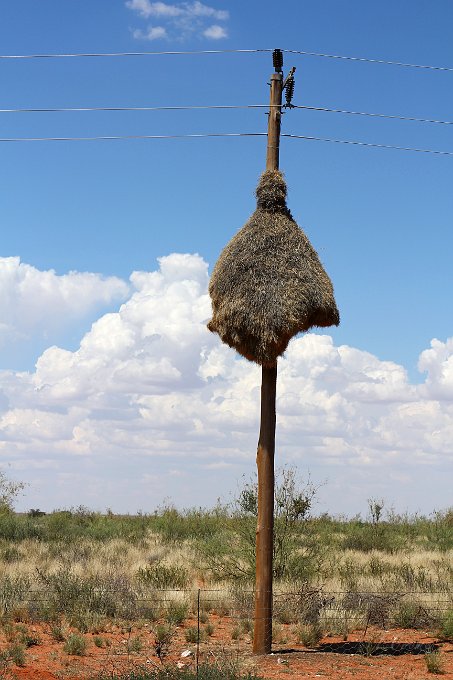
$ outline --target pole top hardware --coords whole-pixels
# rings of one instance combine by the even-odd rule
[[[296,68],[292,67],[283,83],[283,88],[285,91],[285,97],[286,101],[285,108],[292,108],[293,106],[291,103],[293,97],[295,84],[294,75]]]
[[[276,73],[282,73],[283,65],[283,54],[281,50],[279,49],[274,49],[273,54],[273,65]]]

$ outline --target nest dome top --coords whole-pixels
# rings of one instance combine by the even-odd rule
[[[286,205],[287,187],[282,174],[276,170],[274,171],[267,171],[263,173],[260,179],[256,190],[257,208],[270,211],[287,211]]]

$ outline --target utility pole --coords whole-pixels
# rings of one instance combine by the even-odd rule
[[[277,361],[272,367],[262,366],[260,433],[257,452],[258,489],[258,511],[256,535],[256,563],[255,608],[253,650],[255,654],[271,654],[272,642],[273,571],[274,515],[274,463],[275,441]],[[279,170],[279,153],[283,83],[283,56],[281,50],[274,50],[273,56],[275,71],[271,76],[270,89],[270,105],[268,127],[266,170]]]

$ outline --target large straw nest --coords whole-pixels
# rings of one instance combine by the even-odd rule
[[[285,349],[293,336],[314,326],[323,327],[339,324],[339,314],[334,297],[332,284],[308,238],[294,220],[286,204],[287,186],[280,171],[266,171],[261,177],[256,191],[257,209],[242,229],[237,233],[223,250],[212,273],[209,289],[212,301],[213,316],[208,325],[209,330],[218,333],[222,340],[248,359],[264,366],[272,366]]]

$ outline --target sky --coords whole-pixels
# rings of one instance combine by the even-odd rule
[[[259,420],[260,368],[237,356],[205,328],[211,309],[207,291],[209,275],[222,249],[253,212],[255,187],[265,164],[266,136],[240,137],[71,141],[0,141],[0,471],[26,485],[18,510],[87,506],[99,511],[149,512],[168,502],[180,507],[210,506],[229,497],[254,474]],[[453,156],[281,137],[280,165],[288,184],[288,204],[297,222],[305,230],[333,282],[342,324],[296,337],[278,364],[276,467],[295,466],[300,477],[318,486],[316,512],[366,515],[368,499],[383,499],[395,512],[428,513],[452,506],[451,484],[453,449],[453,191]],[[216,54],[0,59],[1,140],[22,138],[172,135],[207,133],[266,133],[266,108],[129,111],[20,112],[16,109],[60,108],[267,105],[272,61],[269,51],[227,51],[281,49],[453,68],[452,1],[384,0],[378,3],[348,0],[227,1],[78,0],[8,1],[0,3],[1,55],[223,51]],[[296,66],[294,104],[453,122],[453,72],[284,52],[284,72]],[[452,125],[297,109],[283,114],[282,133],[453,152]]]

